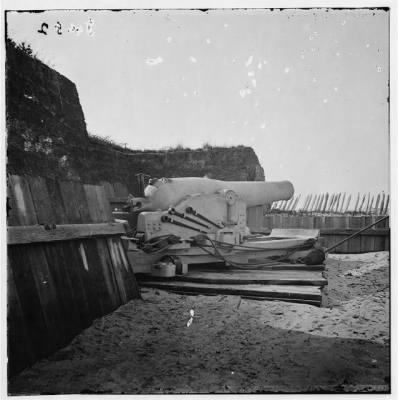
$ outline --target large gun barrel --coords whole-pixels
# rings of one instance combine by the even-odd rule
[[[142,202],[142,210],[166,210],[170,207],[174,206],[187,196],[195,194],[211,194],[223,190],[232,190],[245,202],[248,207],[265,204],[270,204],[275,201],[290,199],[294,193],[293,185],[288,181],[274,182],[252,181],[237,181],[233,182],[216,180],[205,178],[187,177],[189,178],[164,178],[153,181],[144,189],[145,201]]]

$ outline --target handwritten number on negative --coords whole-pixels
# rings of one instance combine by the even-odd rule
[[[41,28],[42,29],[38,30],[38,33],[43,33],[41,34],[47,35],[46,29],[47,31],[48,27],[48,24],[46,23],[42,23]],[[43,29],[45,28],[46,30]]]
[[[60,22],[58,20],[57,22],[54,26],[57,31],[58,35],[62,35],[62,31],[61,33],[62,26]]]

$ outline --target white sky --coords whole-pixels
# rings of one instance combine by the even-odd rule
[[[214,145],[247,145],[253,147],[265,171],[267,180],[291,180],[298,193],[343,192],[356,193],[389,191],[389,109],[387,100],[389,73],[389,14],[383,11],[371,10],[276,10],[214,10],[207,13],[193,10],[127,11],[50,11],[43,13],[8,13],[8,35],[16,41],[29,43],[40,58],[76,84],[89,132],[106,137],[135,149],[152,148],[157,149],[180,144],[195,148],[207,143]],[[88,35],[86,24],[90,17],[94,20],[93,35]],[[43,21],[49,24],[47,35],[37,33]],[[82,34],[67,31],[72,24],[82,27]],[[58,36],[54,24],[61,22],[63,34]]]

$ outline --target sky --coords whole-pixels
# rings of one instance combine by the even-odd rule
[[[179,145],[194,148],[207,144],[217,146],[245,145],[254,148],[268,181],[291,180],[297,194],[332,192],[365,193],[389,192],[389,12],[372,9],[338,10],[319,8],[274,10],[266,9],[222,9],[205,12],[194,10],[57,11],[48,11],[43,13],[11,12],[7,13],[7,34],[17,42],[28,42],[39,58],[76,84],[89,133],[110,138],[133,149],[162,149]],[[44,22],[48,24],[44,34],[38,32]]]

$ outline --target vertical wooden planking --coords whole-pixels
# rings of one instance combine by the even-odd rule
[[[114,275],[116,280],[119,291],[119,293],[122,303],[123,303],[127,302],[128,298],[124,287],[122,267],[120,257],[118,257],[118,253],[115,251],[115,247],[113,242],[111,238],[107,238],[107,245],[110,256],[112,263]]]
[[[348,249],[349,253],[360,253],[361,251],[361,237],[360,235],[353,238],[348,241],[349,245]],[[357,230],[361,229],[362,225],[362,217],[360,216],[350,216],[349,221],[350,229]]]
[[[11,263],[8,260],[7,293],[7,323],[8,365],[8,374],[13,375],[19,372],[29,365],[33,364],[37,358],[30,337],[25,321],[15,282],[13,270]]]
[[[50,333],[47,328],[45,319],[42,311],[40,299],[36,286],[32,270],[26,245],[16,245],[8,247],[8,252],[10,263],[10,269],[12,267],[16,290],[23,312],[26,330],[29,334],[34,351],[37,358],[48,355],[49,344],[51,341]]]
[[[323,229],[325,226],[325,216],[323,215],[318,215],[314,217],[314,228],[317,229]]]
[[[300,216],[292,215],[290,217],[290,225],[289,223],[290,228],[301,228],[301,220],[302,218]]]
[[[8,179],[9,179],[9,196],[13,199],[10,203],[11,207],[15,207],[12,214],[12,218],[10,218],[9,223],[11,226],[11,223],[15,225],[34,225],[38,223],[34,206],[27,178],[15,175],[10,175]]]
[[[60,191],[62,198],[65,211],[68,221],[68,223],[81,223],[92,222],[90,216],[88,209],[88,206],[83,187],[82,183],[71,181],[60,181],[59,184]]]
[[[281,227],[285,229],[288,229],[290,226],[290,219],[288,215],[282,215],[281,218]]]
[[[281,228],[282,226],[282,216],[279,214],[276,214],[272,215],[272,224],[273,228]]]
[[[332,228],[337,229],[347,229],[348,227],[348,221],[349,217],[345,216],[339,216],[341,215],[337,216],[333,216],[330,222]],[[349,241],[348,241],[336,248],[336,253],[348,253],[349,251]],[[343,239],[343,237],[338,235],[333,235],[331,241],[333,241],[332,245]]]
[[[17,202],[14,193],[13,181],[8,176],[7,181],[7,225],[10,226],[16,226],[20,225],[20,221],[19,216]]]
[[[47,349],[49,355],[51,353],[61,346],[64,342],[63,338],[61,337],[64,333],[62,329],[62,316],[60,312],[62,307],[60,305],[53,278],[48,266],[46,255],[42,245],[33,244],[31,245],[25,245],[24,250],[28,255],[29,263],[31,267],[33,279],[35,283],[37,292],[40,302],[40,306],[43,316],[48,334]]]
[[[304,216],[300,216],[301,220],[302,228],[305,229],[313,229],[314,227],[314,221],[315,217],[314,216],[302,215]]]
[[[80,267],[80,273],[87,301],[89,311],[88,322],[89,324],[94,319],[101,315],[102,307],[101,300],[97,298],[97,290],[93,281],[93,276],[95,276],[94,267],[95,266],[88,262],[93,259],[89,256],[89,250],[87,240],[75,241],[73,243],[76,249],[74,253],[76,254],[75,263]]]
[[[94,185],[85,184],[83,187],[84,189],[86,199],[88,206],[88,210],[90,217],[91,222],[98,223],[103,221],[101,217],[102,217],[102,215],[99,202],[97,196],[96,186]]]
[[[390,251],[390,232],[389,234],[385,236],[384,241],[384,251]]]
[[[49,197],[52,207],[53,216],[56,224],[62,224],[71,223],[67,218],[59,186],[58,181],[50,178],[45,178],[45,180]]]
[[[99,237],[96,241],[97,246],[98,254],[101,260],[101,265],[105,279],[105,283],[114,309],[122,304],[122,300],[120,296],[118,287],[118,283],[116,279],[111,258],[108,249],[107,240]]]
[[[362,252],[374,252],[375,250],[375,236],[365,235],[363,235],[362,238],[361,248]],[[369,215],[364,217],[364,221],[365,225],[369,225],[374,222],[374,217]],[[372,233],[375,229],[374,227],[368,229],[367,233]]]
[[[110,199],[116,197],[113,186],[108,182],[103,181],[101,184],[104,188],[107,198]]]
[[[79,250],[80,241],[70,241],[64,243],[62,250],[67,260],[68,263],[67,267],[69,276],[72,284],[72,296],[78,307],[82,328],[83,329],[88,327],[92,321],[91,314],[89,293],[87,293],[86,284],[84,277],[84,265]]]
[[[40,224],[56,224],[57,222],[55,213],[53,209],[52,202],[47,188],[47,184],[45,179],[41,177],[27,177],[28,181],[32,198],[37,218],[37,222]]]
[[[60,340],[64,342],[63,345],[65,345],[86,326],[84,321],[87,316],[81,314],[85,310],[81,308],[81,304],[77,301],[75,293],[80,284],[74,280],[74,276],[71,272],[70,261],[66,255],[70,250],[63,242],[44,244],[44,249],[48,262],[48,266],[53,279],[55,289],[58,296],[59,311],[62,318],[60,328],[64,331],[60,333]]]
[[[336,237],[337,236],[331,235],[325,235],[325,239],[324,245],[325,247],[329,247],[333,245],[337,242]],[[324,227],[325,229],[329,229],[333,228],[334,217],[332,216],[325,216],[324,219]],[[339,251],[338,250],[336,249],[331,252],[335,253]]]
[[[388,215],[388,209],[390,200],[390,196],[388,193],[386,200],[385,206],[384,209],[382,213],[382,215]]]
[[[107,198],[105,190],[103,186],[96,186],[95,191],[96,189],[97,199],[100,206],[101,220],[103,222],[113,222],[114,220],[109,200]]]
[[[98,253],[98,248],[95,240],[88,239],[81,241],[79,248],[83,252],[83,263],[85,255],[85,261],[87,264],[87,270],[83,272],[86,278],[87,286],[87,291],[90,297],[89,303],[91,306],[91,318],[94,319],[113,310],[113,303],[108,293],[108,289],[105,282],[105,278],[101,264],[101,259]]]
[[[375,236],[375,250],[373,251],[383,251],[385,248],[385,237],[380,235],[376,235],[378,236]],[[388,221],[384,220],[374,226],[374,229],[378,229],[388,227]],[[384,216],[381,215],[376,215],[372,217],[374,221],[375,222],[379,220]]]
[[[268,229],[272,229],[273,227],[273,215],[265,215],[263,219],[263,227]]]
[[[123,247],[120,238],[114,238],[113,241],[118,252],[120,257],[122,266],[125,268],[124,277],[125,289],[129,300],[135,298],[140,298],[140,292],[134,273],[132,266],[130,264]]]

